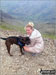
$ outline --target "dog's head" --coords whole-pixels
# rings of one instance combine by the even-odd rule
[[[25,44],[29,45],[31,42],[29,37],[24,37],[20,36],[20,41]]]
[[[25,37],[25,44],[29,45],[31,42],[29,37]]]

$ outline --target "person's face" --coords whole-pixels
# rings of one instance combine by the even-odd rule
[[[33,31],[30,27],[26,27],[26,33],[29,35],[31,35],[32,31]]]

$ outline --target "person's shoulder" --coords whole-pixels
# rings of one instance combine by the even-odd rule
[[[39,33],[39,30],[35,29],[34,30],[34,31],[38,31]]]
[[[35,29],[34,28],[34,32],[41,34],[39,30]]]
[[[35,28],[30,37],[31,38],[33,38],[31,39],[36,38],[41,36],[40,32],[36,29]]]
[[[41,35],[40,31],[36,29],[34,29],[35,34],[36,32],[37,37],[40,37]]]

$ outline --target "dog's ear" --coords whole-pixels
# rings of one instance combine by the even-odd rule
[[[25,39],[21,36],[19,36],[21,42],[22,41]]]
[[[30,38],[28,37],[26,37],[26,40],[30,40]]]

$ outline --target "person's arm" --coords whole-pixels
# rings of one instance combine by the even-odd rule
[[[25,51],[30,52],[30,48],[26,46],[23,47]]]

